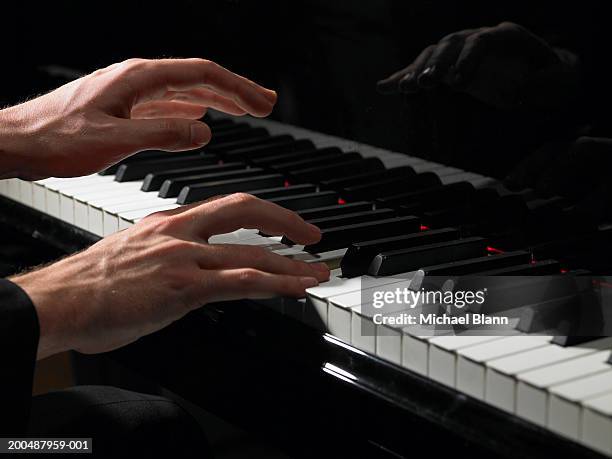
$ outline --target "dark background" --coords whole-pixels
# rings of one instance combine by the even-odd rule
[[[57,64],[87,72],[130,57],[206,57],[279,91],[279,101],[273,117],[296,124],[501,177],[517,161],[546,139],[575,135],[577,125],[600,119],[608,107],[605,28],[607,15],[598,1],[568,2],[510,2],[434,0],[318,0],[278,1],[235,0],[179,1],[163,3],[142,1],[106,2],[61,1],[47,2],[24,2],[3,11],[2,28],[4,46],[0,104],[12,104],[59,84],[40,69]],[[424,47],[457,30],[497,24],[502,21],[514,21],[545,37],[550,43],[574,50],[582,58],[587,82],[582,106],[547,120],[535,119],[528,113],[506,113],[486,107],[465,96],[441,89],[414,96],[381,96],[375,90],[376,81],[409,64]]]

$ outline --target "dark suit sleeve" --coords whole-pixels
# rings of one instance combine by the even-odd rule
[[[7,280],[0,279],[0,437],[10,435],[23,435],[27,427],[32,393],[33,374],[39,337],[39,326],[36,311],[28,295],[17,285]]]

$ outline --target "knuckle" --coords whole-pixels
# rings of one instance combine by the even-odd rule
[[[170,119],[162,119],[158,121],[158,128],[159,132],[163,133],[164,137],[169,144],[173,145],[177,145],[182,144],[184,139],[189,137],[185,134],[182,124],[174,120]]]
[[[240,271],[238,277],[239,282],[243,290],[249,290],[255,286],[259,282],[261,278],[261,273],[255,269],[251,268],[245,268]]]
[[[521,30],[522,28],[523,27],[513,22],[508,21],[504,21],[497,25],[499,26],[496,26],[503,29],[512,30]]]
[[[460,41],[463,35],[459,32],[455,32],[447,35],[440,40],[440,43],[456,43]]]
[[[240,206],[250,206],[258,199],[254,196],[247,193],[241,193],[235,193],[229,196],[230,201],[233,203]]]
[[[573,147],[574,150],[579,152],[582,151],[587,151],[591,149],[596,141],[595,138],[587,136],[581,136],[574,142]]]
[[[176,227],[177,221],[176,217],[168,214],[164,211],[160,211],[149,215],[142,220],[143,223],[148,226],[150,231],[154,233],[165,234],[169,234],[173,233]]]

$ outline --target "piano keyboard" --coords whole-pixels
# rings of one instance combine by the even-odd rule
[[[322,242],[304,247],[280,237],[269,237],[247,228],[211,238],[210,242],[260,245],[279,254],[310,262],[326,261],[333,270],[330,281],[308,290],[306,299],[298,300],[279,298],[263,302],[275,311],[328,333],[362,351],[381,358],[612,457],[612,338],[565,340],[544,334],[532,334],[518,327],[504,336],[478,336],[468,333],[424,333],[418,326],[377,325],[362,302],[362,288],[390,291],[403,286],[417,291],[426,275],[495,274],[559,274],[562,266],[554,259],[533,260],[531,252],[517,247],[516,241],[528,240],[531,246],[540,242],[538,234],[520,233],[532,223],[562,216],[562,212],[550,213],[556,203],[533,198],[528,192],[510,193],[491,178],[418,158],[268,120],[218,117],[209,120],[215,137],[205,149],[181,154],[150,151],[139,153],[98,174],[75,178],[53,178],[32,182],[15,179],[0,180],[0,194],[100,237],[125,229],[152,213],[174,208],[219,194],[248,192],[299,212],[303,218],[323,228]],[[550,304],[530,305],[533,310],[560,307],[564,299],[552,299]],[[513,248],[509,251],[498,250],[505,243]]]

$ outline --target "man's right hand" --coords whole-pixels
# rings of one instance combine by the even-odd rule
[[[285,235],[298,244],[313,244],[321,239],[319,228],[305,222],[293,212],[246,194],[235,194],[151,215],[132,227],[101,240],[88,249],[47,267],[11,278],[29,295],[37,310],[40,326],[39,358],[69,349],[87,353],[105,352],[125,345],[166,326],[206,303],[225,300],[282,296],[303,297],[304,290],[329,279],[329,270],[325,264],[309,264],[277,255],[261,247],[242,245],[209,244],[208,239],[213,235],[231,232],[241,228],[257,228],[271,235]]]

